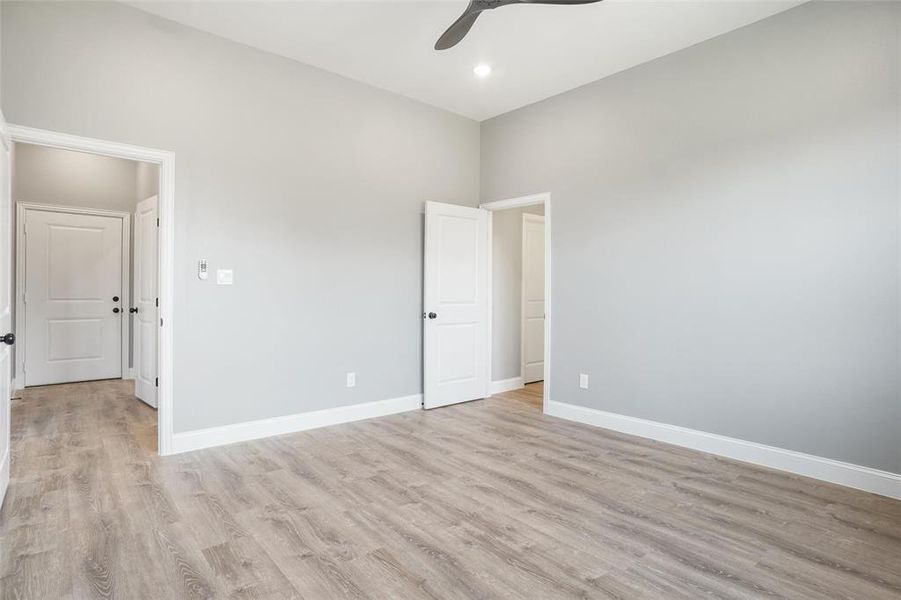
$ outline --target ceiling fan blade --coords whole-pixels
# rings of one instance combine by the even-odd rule
[[[479,9],[472,10],[472,2],[463,14],[440,36],[435,45],[435,50],[444,50],[452,47],[459,43],[470,30],[481,12]]]

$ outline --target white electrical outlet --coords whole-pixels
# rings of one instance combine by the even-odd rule
[[[589,378],[588,374],[579,374],[579,387],[582,389],[588,389],[589,387]]]
[[[355,372],[348,372],[346,375],[346,386],[349,388],[355,387]]]

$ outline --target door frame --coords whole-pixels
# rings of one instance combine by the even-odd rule
[[[544,334],[545,338],[544,353],[544,390],[542,402],[542,410],[546,414],[549,401],[551,374],[550,375],[552,314],[551,293],[552,286],[551,259],[552,222],[551,215],[551,192],[543,192],[535,194],[490,202],[481,203],[479,207],[489,211],[489,276],[492,284],[489,288],[489,302],[493,308],[493,211],[543,204],[545,221],[545,319]],[[489,373],[491,372],[493,345],[493,310],[492,317],[489,321],[489,337],[490,341],[488,352]],[[490,397],[492,376],[489,376],[488,388],[484,397]],[[520,378],[525,377],[521,370]]]
[[[522,234],[521,261],[521,274],[520,307],[521,311],[520,320],[520,350],[521,354],[520,358],[521,376],[525,384],[526,370],[526,360],[525,356],[526,342],[526,290],[525,279],[526,275],[525,262],[526,249],[525,228],[527,222],[540,223],[545,227],[545,236],[547,233],[545,216],[527,213],[523,213],[521,225]],[[545,292],[545,309],[547,306],[546,297],[547,295]],[[545,311],[545,323],[547,320],[547,311]]]
[[[27,306],[24,300],[24,294],[26,279],[26,255],[25,219],[27,211],[36,211],[115,218],[121,220],[122,232],[122,260],[120,276],[122,307],[130,307],[130,293],[131,285],[129,267],[131,261],[130,254],[130,213],[110,210],[52,205],[23,201],[16,203],[16,226],[15,233],[16,255],[16,295],[14,303],[16,311],[14,325],[17,336],[17,343],[15,355],[15,376],[13,380],[15,387],[25,387],[25,381],[20,379],[25,371],[26,337],[26,314]],[[130,325],[127,318],[123,318],[123,325],[120,331],[120,378],[125,379],[129,374],[128,360]]]
[[[12,373],[13,365],[8,363],[10,371],[8,375],[0,373],[0,376],[9,377],[10,388],[6,398],[0,398],[0,409],[5,412],[6,431],[0,431],[0,436],[5,436],[5,451],[0,457],[0,507],[2,507],[9,484],[12,453],[12,445],[11,430],[12,426],[11,413],[12,397],[16,395],[12,385]],[[2,110],[0,110],[0,160],[5,164],[0,164],[0,171],[6,166],[6,179],[0,182],[4,189],[0,191],[0,196],[4,193],[8,195],[10,204],[6,218],[12,219],[12,188],[11,184],[12,174],[12,140]],[[1,241],[7,245],[5,249],[6,255],[0,259],[6,262],[7,270],[10,311],[12,311],[13,301],[11,297],[12,287],[12,270],[13,266],[11,254],[13,246],[13,239]],[[0,256],[5,251],[0,246]],[[12,235],[12,228],[10,222],[10,235]],[[11,320],[10,326],[14,326]]]
[[[160,304],[159,311],[160,325],[158,339],[158,353],[157,370],[159,379],[158,400],[158,450],[160,455],[173,454],[173,432],[174,396],[173,323],[175,268],[174,262],[175,252],[174,238],[175,230],[175,156],[174,152],[14,125],[9,125],[8,130],[12,141],[150,163],[159,166],[159,198],[158,215],[160,220],[159,239],[158,275]]]

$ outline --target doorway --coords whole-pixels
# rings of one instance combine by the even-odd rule
[[[62,325],[55,323],[54,339],[45,345],[44,357],[51,363],[57,362],[81,375],[63,374],[58,378],[73,381],[109,375],[121,378],[135,378],[135,397],[156,408],[156,450],[160,455],[172,454],[172,323],[174,236],[174,154],[170,152],[18,126],[10,125],[7,130],[13,146],[26,145],[45,151],[66,151],[84,156],[140,163],[145,169],[135,176],[136,186],[142,181],[151,187],[131,198],[132,206],[129,210],[109,211],[89,198],[81,216],[117,218],[121,215],[92,213],[126,212],[121,230],[123,249],[119,259],[123,264],[129,258],[128,273],[118,281],[121,293],[110,293],[102,283],[108,275],[108,270],[98,268],[90,272],[91,281],[79,282],[72,274],[85,260],[76,260],[78,252],[95,257],[94,266],[116,261],[116,254],[107,254],[110,239],[116,239],[120,231],[108,221],[75,221],[68,217],[47,227],[47,236],[55,236],[58,248],[77,248],[70,257],[63,257],[61,252],[46,261],[45,283],[56,282],[47,294],[58,304],[69,302],[71,310],[87,308],[73,305],[88,299],[105,311],[61,319],[47,313],[43,329],[50,330],[47,321],[72,321]],[[22,281],[25,294],[15,293],[16,323],[24,340],[15,357],[30,363],[27,306],[32,297]],[[112,339],[117,329],[107,311],[119,319],[121,357],[116,361],[107,350],[105,333]],[[33,380],[27,366],[16,374],[17,388],[48,382],[39,377]],[[12,200],[22,201],[22,208],[58,208],[62,202],[36,202],[20,195]],[[17,266],[28,251],[25,235],[15,247]],[[16,279],[25,277],[30,263],[27,259]],[[66,327],[76,332],[88,335],[64,335]],[[59,215],[80,211],[48,210]],[[101,362],[103,370],[95,364],[89,369],[91,361]],[[79,169],[80,175],[91,175],[90,171]],[[28,218],[29,235],[33,225]]]
[[[491,394],[495,396],[503,394],[504,399],[516,400],[541,410],[544,397],[546,308],[545,266],[545,205],[543,201],[532,204],[500,207],[491,210],[491,282],[492,290],[491,335]]]
[[[15,318],[19,341],[16,352],[16,383],[19,388],[112,379],[135,380],[135,397],[155,408],[156,403],[155,383],[157,328],[141,328],[140,310],[132,299],[144,301],[145,322],[156,323],[157,283],[157,196],[159,192],[159,168],[155,164],[21,142],[13,143],[12,199],[16,204],[16,237]]]
[[[427,201],[425,210],[423,345],[423,407],[429,409],[505,393],[518,392],[543,411],[547,399],[550,380],[550,193],[482,204],[479,209]]]

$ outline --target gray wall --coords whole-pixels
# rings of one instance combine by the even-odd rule
[[[136,168],[136,180],[135,184],[136,190],[136,201],[140,202],[152,196],[159,194],[159,167],[153,164],[138,162]]]
[[[137,181],[137,162],[103,156],[20,143],[14,145],[14,170],[12,196],[14,201],[111,210],[133,213],[136,205]]]
[[[542,204],[492,212],[492,381],[496,381],[521,376],[521,296],[522,274],[522,215],[526,213],[543,215],[545,210]]]
[[[551,399],[753,441],[901,473],[901,403],[899,399],[899,191],[899,3],[812,2],[736,31],[482,124],[482,201],[548,191],[553,195],[553,317]],[[578,373],[590,373],[590,390],[578,389]]]
[[[170,150],[176,153],[175,398],[175,430],[181,431],[416,394],[421,391],[421,329],[422,201],[430,200],[474,205],[478,203],[479,123],[298,63],[284,59],[154,17],[118,3],[3,3],[3,110],[11,123]],[[234,268],[235,285],[228,287],[195,278],[196,260],[208,258],[211,268]],[[357,372],[357,387],[345,388],[345,371]]]

